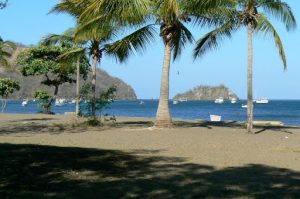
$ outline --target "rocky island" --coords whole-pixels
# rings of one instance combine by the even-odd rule
[[[178,94],[174,97],[174,100],[182,99],[184,98],[188,100],[214,100],[220,97],[224,98],[225,99],[230,99],[234,98],[238,99],[239,98],[235,93],[225,86],[223,85],[219,85],[221,86],[198,86],[186,92]]]

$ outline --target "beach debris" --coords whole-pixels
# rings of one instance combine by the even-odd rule
[[[222,117],[218,115],[210,115],[210,120],[213,122],[220,122]]]

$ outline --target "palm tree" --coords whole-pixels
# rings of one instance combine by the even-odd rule
[[[8,59],[13,55],[13,51],[16,49],[16,45],[12,42],[8,41],[3,41],[3,40],[0,36],[0,65],[3,66],[8,67],[10,65]]]
[[[188,1],[176,0],[134,0],[131,2],[128,0],[123,1],[119,0],[92,0],[93,2],[92,6],[88,7],[81,17],[82,18],[92,18],[92,22],[105,18],[102,13],[106,11],[109,18],[114,20],[116,23],[120,23],[123,25],[127,23],[131,25],[134,24],[139,23],[143,25],[146,24],[142,29],[152,32],[151,27],[158,26],[160,30],[159,36],[161,37],[165,47],[164,52],[164,57],[161,82],[160,97],[156,118],[155,125],[159,127],[168,127],[172,126],[172,121],[169,106],[169,77],[171,58],[173,53],[173,60],[179,57],[185,45],[193,42],[193,36],[185,25],[193,20],[196,23],[203,25],[212,25],[218,23],[219,19],[215,18],[215,20],[209,17],[222,11],[223,4],[221,0],[208,0],[204,4],[202,0],[192,0]],[[196,4],[201,5],[201,9],[193,9]],[[141,6],[143,13],[138,12]],[[128,12],[128,6],[130,11],[132,12]],[[134,15],[138,15],[135,19]]]
[[[81,60],[86,58],[85,50],[86,50],[83,46],[83,44],[79,44],[75,42],[75,30],[74,28],[70,28],[62,34],[61,35],[55,34],[50,34],[46,36],[46,37],[42,39],[42,43],[46,45],[57,45],[74,47],[74,50],[71,51],[64,54],[60,57],[63,61],[72,62],[76,62],[77,69],[76,70],[76,110],[75,112],[77,116],[79,116],[80,86],[80,68]]]
[[[161,127],[170,127],[172,124],[169,107],[169,76],[171,57],[172,51],[174,60],[181,54],[182,49],[187,42],[193,42],[193,37],[189,30],[185,27],[184,23],[189,21],[189,18],[184,11],[181,1],[173,0],[160,1],[140,0],[134,0],[134,2],[121,1],[117,0],[112,1],[100,0],[94,0],[93,8],[91,7],[83,14],[82,18],[85,18],[87,14],[93,21],[100,21],[104,16],[100,13],[104,10],[109,10],[112,6],[115,10],[110,10],[108,16],[113,19],[118,23],[125,24],[123,23],[135,24],[138,20],[140,24],[144,21],[145,25],[141,28],[139,27],[137,31],[132,34],[133,35],[142,31],[149,32],[151,35],[154,34],[154,26],[159,26],[160,30],[160,35],[165,45],[162,75],[160,98],[155,125]],[[136,22],[134,16],[135,12],[128,12],[127,7],[131,5],[132,6],[130,10],[134,10],[138,11],[138,7],[136,5],[147,8],[143,15],[142,13]],[[123,48],[123,46],[115,46],[114,50],[118,50]],[[144,41],[140,39],[140,45],[143,45]],[[99,9],[95,9],[96,6]]]
[[[283,62],[284,69],[287,69],[287,63],[284,48],[278,33],[267,16],[273,17],[280,20],[285,26],[288,31],[296,27],[296,20],[288,4],[279,0],[231,0],[235,5],[234,9],[229,8],[228,15],[221,26],[200,38],[194,51],[194,57],[197,58],[204,54],[207,50],[217,48],[221,40],[225,37],[231,37],[233,33],[242,27],[246,27],[248,34],[248,68],[247,81],[248,87],[247,98],[248,102],[247,103],[248,107],[247,112],[247,133],[253,133],[253,93],[252,89],[253,65],[253,34],[255,33],[273,37],[275,44],[279,50],[279,54]]]
[[[84,14],[88,7],[91,7],[93,1],[77,0],[63,0],[60,4],[56,5],[52,10],[52,11],[68,13],[76,17],[77,21],[77,25],[75,36],[75,41],[79,43],[87,43],[88,52],[92,59],[92,94],[93,92],[92,101],[92,115],[94,120],[96,120],[96,73],[97,69],[100,65],[100,62],[104,54],[105,55],[113,56],[120,62],[124,62],[128,58],[129,54],[134,52],[137,50],[144,48],[144,43],[151,42],[153,35],[150,28],[145,28],[140,30],[121,39],[117,40],[117,35],[121,32],[123,27],[120,24],[114,23],[105,16],[105,18],[97,18],[97,20],[86,18],[85,20],[79,19],[80,15]]]

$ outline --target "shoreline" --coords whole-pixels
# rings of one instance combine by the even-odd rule
[[[200,119],[190,119],[176,118],[172,118],[172,121],[176,123],[177,122],[181,122],[200,123],[198,124],[204,123],[212,125],[220,126],[225,126],[228,124],[232,124],[238,126],[244,126],[246,125],[246,121],[245,121],[224,120],[219,122],[214,122],[207,120],[199,118]],[[50,115],[52,114],[26,113],[21,113],[23,114],[15,113],[0,113],[0,118],[2,116],[1,115],[8,116],[13,115],[19,117],[26,117],[31,116],[35,118],[38,116],[47,117],[45,116],[61,117],[65,116],[68,117],[72,117],[74,120],[78,118],[74,115],[76,113],[74,112],[66,112],[63,114],[56,114]],[[254,120],[254,123],[258,123],[253,127],[257,128],[268,127],[273,128],[271,127],[277,128],[275,127],[287,128],[291,128],[300,129],[300,124],[299,126],[295,125],[288,125],[282,124],[284,125],[279,125],[275,124],[275,125],[270,124],[270,122],[282,122],[280,121],[276,121],[268,120],[270,121],[260,120]],[[155,117],[141,117],[121,116],[115,116],[117,120],[117,122],[120,121],[125,121],[127,120],[132,121],[149,121],[153,122],[155,121]],[[88,118],[82,117],[78,117],[81,119],[86,119]]]

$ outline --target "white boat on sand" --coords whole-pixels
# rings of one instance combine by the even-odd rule
[[[210,115],[210,121],[215,122],[220,122],[222,117],[218,115]]]

